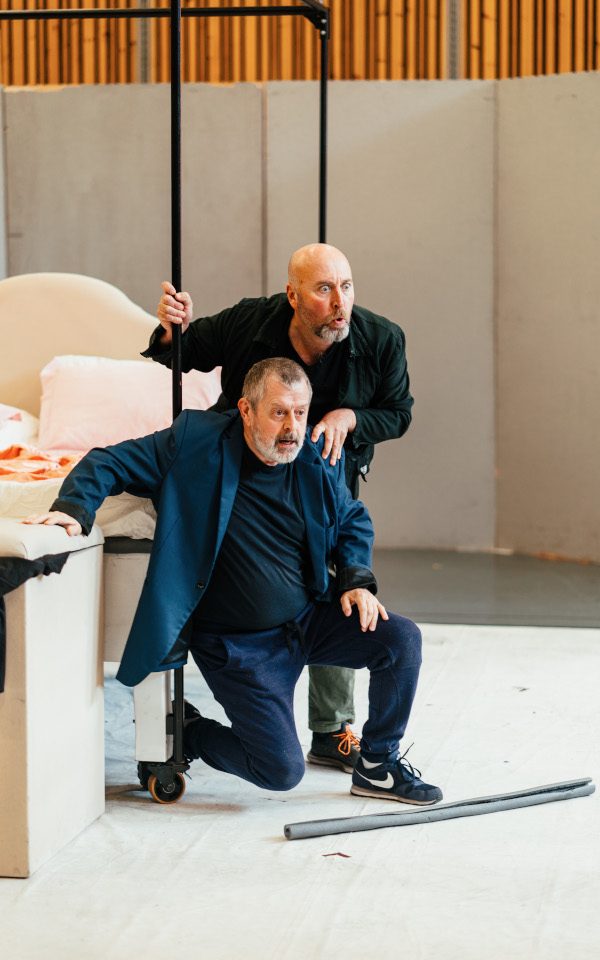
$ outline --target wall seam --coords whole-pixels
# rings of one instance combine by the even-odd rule
[[[494,107],[493,122],[493,166],[492,170],[493,210],[492,242],[493,246],[493,293],[492,316],[493,374],[492,394],[493,398],[494,461],[493,482],[493,509],[494,519],[493,542],[494,549],[500,549],[499,487],[500,475],[499,448],[500,420],[500,395],[499,391],[500,373],[499,335],[500,289],[500,251],[499,198],[500,162],[499,158],[500,144],[499,128],[500,118],[500,81],[495,79],[493,103]]]
[[[2,140],[1,144],[2,182],[2,194],[0,198],[0,217],[2,224],[3,242],[0,259],[0,275],[2,279],[9,277],[9,234],[8,167],[7,107],[6,88],[2,86],[1,96]]]
[[[268,131],[269,84],[264,82],[261,86],[261,143],[260,147],[261,167],[260,188],[261,196],[260,200],[261,212],[261,296],[268,296],[268,156],[269,152]]]

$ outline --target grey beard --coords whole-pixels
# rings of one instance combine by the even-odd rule
[[[286,451],[280,451],[277,447],[276,443],[265,439],[260,432],[255,431],[252,436],[255,447],[266,460],[274,461],[278,464],[284,464],[293,462],[297,456],[302,445],[300,439],[294,434],[294,438],[297,442],[296,446]]]
[[[315,331],[317,337],[329,343],[334,343],[343,341],[349,335],[349,323],[344,328],[337,330],[330,329],[328,325],[324,325]]]

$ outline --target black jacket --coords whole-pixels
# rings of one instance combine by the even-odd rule
[[[358,474],[365,476],[372,458],[374,443],[401,437],[410,425],[413,399],[410,393],[403,332],[396,324],[363,308],[354,306],[348,338],[344,342],[347,363],[338,385],[338,408],[350,408],[355,412],[357,423],[354,432],[348,435],[345,445],[347,483],[356,496]],[[215,315],[193,321],[182,338],[182,372],[196,369],[207,372],[218,366],[222,367],[222,394],[215,408],[222,411],[235,406],[241,395],[245,375],[254,363],[276,355],[283,330],[287,331],[294,311],[282,292],[269,298],[247,298]],[[162,350],[158,341],[164,329],[159,325],[152,335],[148,349],[141,354],[170,367],[172,355],[171,347]]]

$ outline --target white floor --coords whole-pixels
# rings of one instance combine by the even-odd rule
[[[600,795],[480,817],[291,842],[282,837],[285,822],[403,809],[402,805],[350,797],[348,775],[309,766],[303,783],[290,794],[271,794],[195,763],[185,797],[174,807],[157,806],[135,788],[130,694],[113,680],[107,680],[107,814],[28,880],[0,880],[0,940],[3,956],[12,960],[121,960],[138,956],[148,960],[176,956],[192,960],[383,960],[404,957],[416,960],[583,960],[600,957]],[[590,776],[598,783],[600,728],[600,630],[585,630],[424,625],[425,662],[405,747],[415,740],[409,757],[430,781],[441,784],[448,801]],[[191,672],[185,694],[215,718],[221,716],[197,674]],[[302,677],[296,700],[299,731],[307,747],[306,680]],[[365,715],[366,676],[358,681],[359,727]]]

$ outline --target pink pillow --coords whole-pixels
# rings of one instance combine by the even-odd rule
[[[168,426],[172,420],[172,371],[152,361],[120,360],[88,356],[59,356],[50,361],[41,372],[42,394],[38,445],[41,449],[88,450],[93,447],[110,445],[130,438],[143,436]],[[209,373],[191,372],[183,375],[183,408],[205,409],[215,403],[220,393],[220,368]]]

